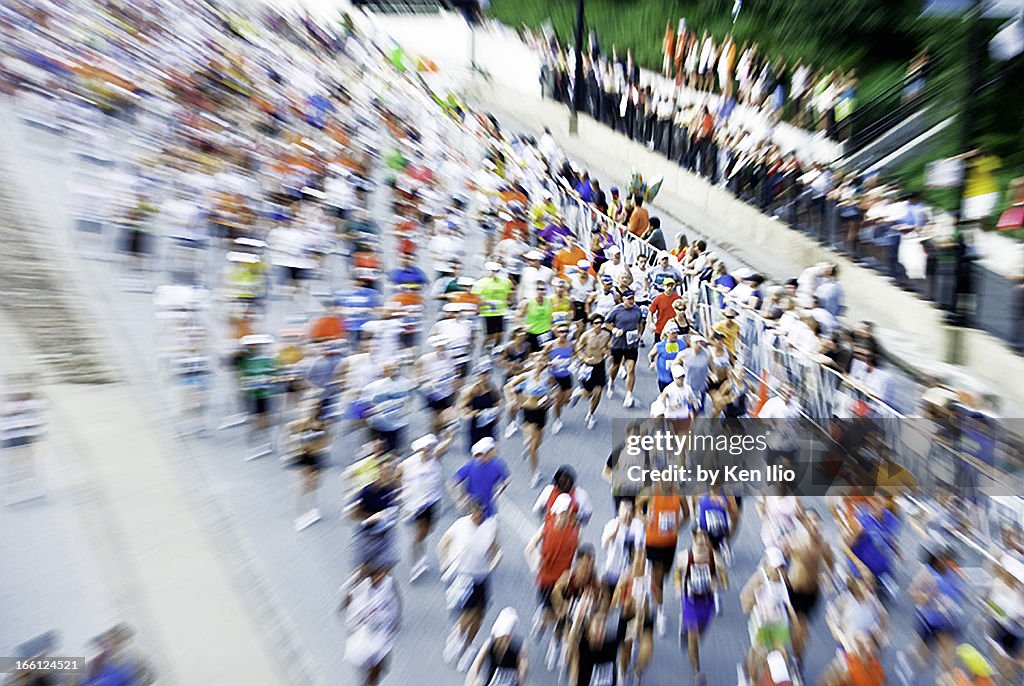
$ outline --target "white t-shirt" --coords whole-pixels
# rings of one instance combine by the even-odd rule
[[[664,417],[667,419],[685,419],[691,417],[690,403],[696,404],[695,398],[689,384],[678,385],[677,383],[673,382],[666,387],[664,393]]]
[[[591,516],[593,511],[591,501],[588,493],[580,487],[576,486],[572,491],[572,495],[578,510],[578,518],[585,521]],[[550,484],[541,491],[532,508],[534,513],[542,516],[546,516],[546,505],[555,486]]]
[[[426,507],[440,501],[443,495],[443,477],[440,459],[423,459],[421,453],[415,453],[401,463],[402,475],[402,493],[404,503],[409,514],[414,514]]]
[[[550,268],[543,266],[538,267],[528,266],[524,266],[522,269],[519,287],[519,296],[520,300],[533,298],[537,292],[536,290],[538,281],[542,281],[546,284],[550,283],[553,272]]]
[[[618,578],[627,571],[631,560],[631,552],[642,548],[645,540],[645,526],[640,518],[635,518],[627,525],[619,525],[617,517],[608,522],[605,526],[602,533],[602,541],[607,540],[618,525],[618,531],[604,547],[605,555],[604,575],[605,579]]]
[[[618,283],[619,279],[626,271],[628,267],[624,261],[621,261],[617,264],[610,260],[601,265],[600,275],[610,275],[616,284]]]
[[[497,523],[494,517],[488,518],[478,526],[473,521],[472,516],[465,516],[455,521],[447,532],[451,538],[449,552],[457,573],[470,575],[479,580],[487,577],[491,570],[491,549],[497,539]]]

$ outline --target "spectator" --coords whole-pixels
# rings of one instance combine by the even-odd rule
[[[641,237],[645,234],[649,226],[649,213],[647,209],[643,207],[643,197],[639,195],[633,195],[633,209],[629,216],[627,230],[635,236]]]
[[[663,252],[667,250],[665,239],[661,227],[660,217],[652,217],[649,221],[649,227],[644,237],[652,246]]]

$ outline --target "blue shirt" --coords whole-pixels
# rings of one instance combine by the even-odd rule
[[[363,325],[373,318],[373,310],[381,305],[382,299],[381,292],[371,288],[357,287],[344,291],[340,291],[335,294],[335,303],[344,310],[343,317],[347,331],[361,331]]]
[[[591,202],[593,198],[593,192],[591,184],[587,181],[580,181],[577,185],[575,190],[585,202]]]
[[[454,476],[455,483],[462,484],[468,496],[483,506],[486,518],[495,515],[494,496],[496,488],[510,477],[510,473],[504,461],[496,457],[486,461],[476,458],[470,460],[457,470]]]
[[[392,270],[389,274],[389,279],[396,284],[417,284],[421,286],[426,285],[428,281],[426,276],[422,270],[417,267],[412,265]]]
[[[853,553],[874,576],[880,576],[889,572],[891,568],[891,557],[892,549],[899,527],[899,520],[890,512],[886,510],[880,521],[867,510],[859,510],[856,515],[856,520],[861,524],[863,532],[850,548]],[[851,572],[859,576],[859,572],[851,561]]]
[[[676,343],[672,345],[676,348],[673,352],[668,350],[669,341],[665,340],[660,341],[655,347],[657,354],[655,360],[658,382],[669,383],[673,382],[669,363],[674,361],[682,350],[686,348],[685,342],[681,339],[677,339]]]
[[[834,280],[830,280],[823,283],[817,288],[814,294],[817,298],[822,308],[826,310],[836,317],[839,317],[843,309],[843,293],[841,285]]]

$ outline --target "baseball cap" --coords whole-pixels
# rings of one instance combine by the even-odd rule
[[[613,195],[617,195],[619,194],[619,190],[617,187],[613,187],[610,189],[610,193]]]
[[[733,307],[727,307],[723,313],[726,318],[734,318],[739,314]]]
[[[670,277],[669,277],[664,280],[662,285],[675,285],[676,282],[674,278]]]
[[[499,614],[492,625],[491,634],[492,638],[497,638],[512,635],[518,623],[518,615],[515,609],[510,607],[505,607]]]
[[[493,272],[500,270],[501,266],[498,262],[493,261],[489,261],[484,264],[485,270]]]
[[[495,446],[495,442],[493,438],[489,437],[483,437],[472,446],[472,452],[473,456],[480,456],[492,450]]]
[[[621,292],[623,293],[621,294],[623,298],[631,298],[635,297],[635,293],[631,290],[628,289]]]
[[[577,262],[576,267],[582,270],[586,270],[589,269],[591,265],[590,262],[584,259],[582,259]]]
[[[671,373],[673,378],[676,379],[683,377],[685,374],[685,369],[680,365],[673,365],[671,368]]]
[[[608,274],[605,274],[601,276],[601,281],[604,283],[614,283],[614,280],[612,276]]]
[[[607,253],[610,255],[618,254],[622,253],[619,247],[615,245],[611,245],[607,250]]]
[[[786,562],[784,554],[780,548],[773,546],[766,549],[765,554],[765,560],[770,567],[777,568],[785,566]]]
[[[558,515],[567,512],[570,508],[572,504],[572,496],[567,493],[561,493],[554,501],[550,510],[551,514]]]
[[[412,451],[417,452],[425,450],[437,444],[438,440],[434,434],[427,434],[415,440],[411,444]]]
[[[539,260],[543,259],[543,254],[535,250],[531,250],[524,254],[524,258],[528,260]]]

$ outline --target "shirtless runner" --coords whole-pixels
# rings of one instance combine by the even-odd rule
[[[590,327],[579,337],[573,354],[581,361],[578,377],[582,385],[574,390],[569,405],[573,405],[582,397],[589,398],[589,408],[586,418],[587,428],[592,429],[595,423],[594,415],[599,404],[607,381],[606,360],[610,354],[612,335],[604,326],[604,315],[595,312],[590,318]]]
[[[798,660],[802,660],[808,636],[808,627],[820,599],[822,578],[827,575],[832,568],[834,561],[832,549],[821,533],[821,521],[818,512],[807,510],[800,517],[803,529],[788,537],[788,543],[790,562],[787,574],[790,586],[790,600],[796,618],[793,637],[793,650]]]

